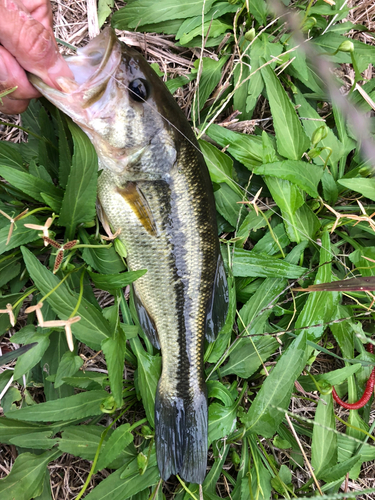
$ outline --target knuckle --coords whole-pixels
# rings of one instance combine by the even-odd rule
[[[21,43],[26,45],[29,56],[34,60],[40,62],[44,59],[53,46],[53,37],[52,33],[47,30],[38,22],[33,20],[29,23],[25,23],[24,28],[21,32],[20,37],[23,37],[23,42]]]

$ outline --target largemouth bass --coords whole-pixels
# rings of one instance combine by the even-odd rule
[[[227,282],[219,247],[213,191],[208,171],[193,133],[185,117],[165,85],[141,55],[135,50],[121,43],[109,27],[74,56],[66,58],[76,80],[59,79],[62,92],[49,87],[33,75],[30,82],[48,99],[72,118],[89,136],[98,154],[101,171],[98,184],[98,197],[103,215],[114,231],[121,229],[120,238],[127,250],[127,262],[130,270],[147,269],[147,273],[134,283],[134,299],[142,328],[156,348],[162,348],[162,372],[155,399],[155,439],[158,465],[162,479],[166,480],[173,474],[178,474],[186,481],[202,484],[205,476],[207,456],[207,401],[203,361],[204,337],[212,341],[225,321],[228,305]]]

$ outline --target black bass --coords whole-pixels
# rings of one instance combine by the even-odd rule
[[[204,337],[212,341],[225,321],[228,305],[227,283],[218,241],[215,206],[210,177],[193,133],[185,117],[163,82],[139,53],[119,42],[109,27],[74,56],[65,58],[74,75],[75,81],[63,78],[58,81],[63,91],[50,88],[34,75],[30,77],[31,82],[43,95],[71,117],[88,135],[96,149],[102,171],[99,179],[98,196],[102,212],[114,231],[121,229],[120,238],[127,250],[127,262],[130,270],[147,269],[147,273],[135,282],[134,297],[141,325],[155,347],[162,351],[162,373],[158,385],[155,403],[155,439],[158,464],[162,479],[167,480],[171,474],[178,474],[186,481],[201,484],[205,478],[207,455],[207,401],[203,361]]]

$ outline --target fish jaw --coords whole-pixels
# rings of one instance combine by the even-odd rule
[[[77,55],[66,57],[66,61],[73,74],[74,79],[63,77],[56,78],[61,89],[56,89],[46,84],[36,75],[28,74],[29,80],[36,89],[57,107],[73,119],[90,137],[94,141],[92,128],[90,122],[102,113],[104,107],[114,100],[112,95],[110,100],[107,94],[113,92],[113,87],[110,83],[121,61],[121,45],[112,29],[107,27],[101,34],[93,39],[85,47],[77,49]]]

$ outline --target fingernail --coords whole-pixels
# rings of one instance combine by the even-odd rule
[[[59,87],[59,77],[64,77],[74,81],[74,78],[72,73],[69,67],[63,58],[63,57],[60,56],[56,61],[54,65],[48,69],[48,75],[53,83],[55,84],[55,86]]]

